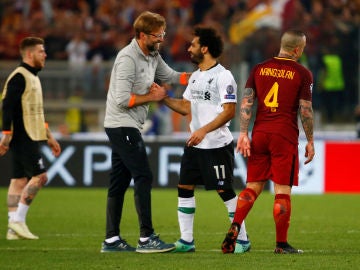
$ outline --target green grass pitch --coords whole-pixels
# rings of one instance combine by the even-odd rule
[[[289,242],[294,246],[304,250],[304,254],[294,255],[283,255],[273,254],[275,237],[272,213],[273,194],[265,192],[259,197],[246,220],[247,230],[252,243],[252,250],[245,254],[221,254],[220,246],[230,223],[227,217],[225,207],[215,191],[205,191],[199,187],[195,193],[197,206],[194,232],[196,252],[185,254],[174,253],[154,254],[122,253],[100,253],[100,247],[104,237],[106,189],[96,188],[54,188],[46,187],[41,190],[29,211],[27,222],[31,231],[40,236],[39,240],[6,241],[5,238],[7,225],[6,188],[0,188],[0,269],[128,269],[132,270],[139,269],[200,269],[242,269],[246,270],[255,269],[359,269],[360,261],[360,194],[292,195],[292,218],[289,233]],[[177,189],[153,189],[152,196],[153,221],[156,232],[160,234],[162,239],[167,242],[175,242],[180,236],[177,220]],[[127,193],[121,227],[122,235],[130,244],[135,245],[138,239],[138,225],[133,202],[133,191],[130,187]]]

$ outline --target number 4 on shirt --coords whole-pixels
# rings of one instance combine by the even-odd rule
[[[271,109],[271,112],[276,112],[276,109],[278,106],[279,105],[277,101],[278,95],[279,84],[276,82],[275,82],[269,91],[264,100],[264,104]]]

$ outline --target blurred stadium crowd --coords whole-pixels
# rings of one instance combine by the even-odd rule
[[[244,85],[249,69],[255,64],[278,53],[278,39],[283,31],[290,28],[302,29],[307,35],[308,41],[304,56],[301,61],[312,70],[314,77],[314,109],[322,111],[324,121],[333,122],[355,118],[354,111],[359,99],[359,52],[360,0],[77,0],[0,0],[0,61],[11,61],[18,60],[18,43],[24,36],[35,35],[45,38],[48,63],[53,61],[61,68],[67,70],[70,82],[66,87],[68,96],[80,93],[86,98],[104,98],[107,87],[107,82],[112,62],[118,51],[126,45],[133,38],[132,25],[134,18],[144,10],[148,10],[162,14],[167,20],[166,38],[161,50],[162,55],[169,65],[178,70],[193,70],[187,51],[191,37],[192,26],[201,23],[213,26],[222,33],[225,43],[225,50],[220,62],[232,71],[240,89]],[[174,88],[174,95],[181,93]]]

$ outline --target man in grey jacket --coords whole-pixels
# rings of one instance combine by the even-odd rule
[[[153,176],[149,165],[148,158],[141,132],[149,110],[149,102],[162,100],[167,94],[163,88],[154,83],[155,80],[170,84],[177,83],[185,84],[189,74],[177,72],[169,67],[164,61],[158,52],[160,44],[164,41],[166,24],[164,17],[158,14],[146,11],[139,15],[134,23],[135,37],[130,44],[121,50],[116,57],[111,74],[109,89],[107,96],[106,111],[104,123],[105,131],[110,141],[112,152],[112,166],[107,198],[106,223],[106,238],[102,245],[101,252],[126,251],[134,251],[142,253],[149,253],[168,252],[175,248],[174,244],[166,244],[154,233],[151,210],[151,191]],[[140,237],[136,249],[128,244],[120,235],[120,225],[125,193],[133,177],[134,183],[134,194],[140,229]]]

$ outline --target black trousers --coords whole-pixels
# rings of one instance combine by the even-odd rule
[[[106,239],[115,236],[120,236],[120,225],[125,193],[129,186],[132,178],[134,181],[134,198],[140,229],[140,237],[149,237],[154,231],[152,223],[151,202],[151,192],[153,176],[151,171],[145,146],[140,132],[137,128],[123,127],[118,128],[104,128],[110,142],[112,150],[112,166],[110,174],[110,181],[108,190],[106,220]]]

